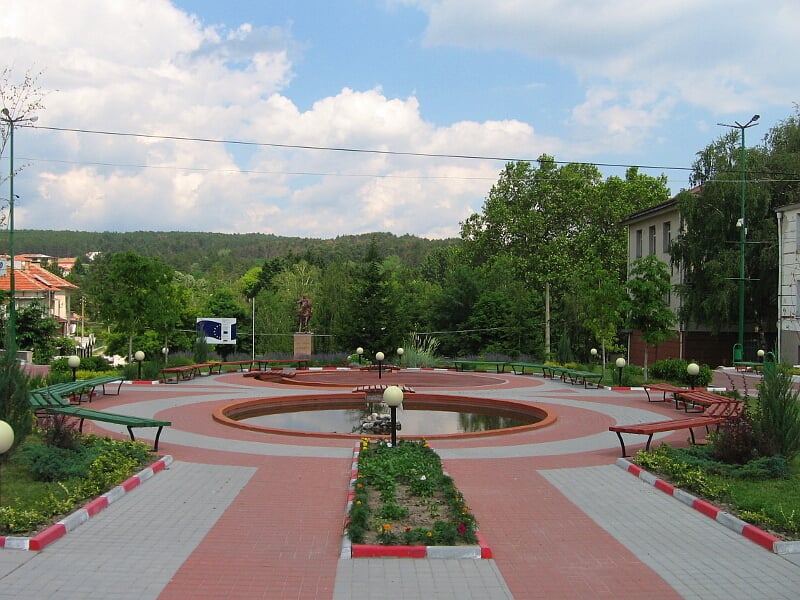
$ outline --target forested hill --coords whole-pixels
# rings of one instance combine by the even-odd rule
[[[374,239],[379,250],[383,256],[397,255],[405,266],[418,266],[433,248],[455,244],[459,240],[430,240],[409,235],[398,236],[382,232],[338,237],[334,239],[318,239],[280,236],[254,233],[234,234],[191,232],[97,232],[30,230],[15,230],[15,254],[38,253],[56,257],[76,257],[95,251],[110,253],[129,250],[145,256],[158,257],[178,271],[194,274],[227,272],[237,276],[254,266],[261,266],[266,259],[290,255],[302,257],[319,265],[341,260],[359,260],[363,258],[370,241]]]

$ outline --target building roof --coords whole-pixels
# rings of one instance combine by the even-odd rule
[[[14,273],[15,277],[15,292],[39,292],[61,290],[68,292],[79,288],[75,285],[35,264],[25,261],[23,256],[16,256]],[[8,292],[10,288],[10,270],[6,270],[6,276],[0,276],[0,290]]]
[[[628,225],[637,221],[645,219],[658,214],[673,211],[677,205],[677,197],[683,191],[668,200],[647,208],[628,215],[625,219],[620,222],[621,225]],[[697,195],[701,192],[702,186],[697,186],[687,191],[692,194]]]

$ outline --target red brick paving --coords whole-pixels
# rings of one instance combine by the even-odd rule
[[[255,466],[258,471],[161,593],[161,599],[244,598],[332,598],[352,459],[296,458],[261,456],[172,445],[166,430],[160,448],[177,460]],[[641,598],[645,588],[650,598],[679,598],[664,581],[577,508],[536,472],[543,469],[609,464],[620,454],[616,447],[587,453],[532,458],[451,460],[444,465],[465,494],[509,588],[516,598]],[[570,438],[606,431],[612,420],[600,413],[587,409],[551,405],[560,417],[553,426],[539,431],[466,441],[436,441],[435,448],[526,444]],[[210,411],[225,400],[190,404],[160,412],[158,417],[172,419],[175,428],[221,438],[323,446],[352,447],[349,441],[267,436],[224,426],[211,420]],[[583,401],[637,406],[669,416],[676,412],[668,403],[647,403],[643,392],[611,396],[592,396],[592,391],[569,387],[531,400],[546,406],[550,398],[574,397]],[[101,396],[94,404],[124,412],[124,404],[149,399],[211,393],[214,382],[209,379],[209,387],[191,391],[169,385],[125,390],[119,398]],[[515,378],[497,387],[538,387],[542,380]],[[233,374],[219,379],[243,385],[276,387]]]

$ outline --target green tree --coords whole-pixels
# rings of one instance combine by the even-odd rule
[[[628,283],[629,300],[628,307],[628,321],[631,328],[640,330],[645,343],[644,362],[644,380],[648,378],[648,347],[657,345],[673,336],[674,315],[666,301],[671,288],[669,266],[654,255],[649,255],[633,262]]]
[[[682,322],[704,323],[715,333],[730,328],[738,319],[739,272],[741,252],[739,218],[741,211],[741,140],[739,131],[729,131],[697,153],[691,181],[695,189],[678,194],[677,201],[684,223],[684,231],[672,246],[672,261],[682,269],[684,280],[678,289],[682,305],[680,316]],[[774,126],[765,136],[761,145],[746,148],[745,225],[746,229],[745,260],[745,303],[749,325],[758,325],[762,331],[772,323],[777,310],[777,270],[778,256],[775,208],[800,202],[800,122],[796,105],[794,115]]]
[[[18,309],[17,332],[17,342],[19,349],[33,349],[34,362],[41,364],[48,364],[57,351],[57,337],[59,330],[58,321],[47,313],[46,309],[37,300]]]
[[[600,302],[582,304],[578,302],[588,289],[596,290],[593,276],[589,281],[579,275],[590,273],[598,263],[614,283],[623,291],[627,258],[627,244],[624,230],[617,224],[626,216],[641,209],[658,204],[669,198],[665,178],[642,175],[635,169],[629,169],[624,179],[613,177],[603,181],[597,168],[593,165],[573,164],[558,165],[552,157],[542,155],[534,166],[529,163],[508,164],[485,201],[482,212],[471,215],[462,225],[460,254],[473,266],[485,265],[502,255],[511,260],[507,276],[541,293],[550,284],[553,329],[568,334],[571,340],[586,340],[593,335],[584,326],[580,314],[600,322],[605,316],[588,313],[604,307]],[[604,296],[617,296],[606,289]]]
[[[132,354],[133,338],[149,328],[162,332],[178,320],[177,310],[180,306],[180,298],[173,283],[175,272],[159,259],[152,259],[130,252],[124,252],[96,259],[86,281],[87,293],[92,300],[90,304],[99,319],[107,323],[113,330],[128,336],[128,357]]]
[[[367,353],[373,354],[380,351],[389,356],[395,341],[401,338],[396,330],[395,305],[390,300],[388,279],[382,265],[382,259],[375,240],[373,238],[362,261],[354,266],[347,292],[346,306],[350,318],[349,323],[342,323],[337,336],[344,348],[363,347]]]

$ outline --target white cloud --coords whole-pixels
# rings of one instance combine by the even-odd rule
[[[573,108],[574,125],[584,127],[587,113],[598,106],[598,95],[613,90],[613,95],[599,104],[604,114],[596,115],[614,126],[614,114],[640,119],[650,129],[675,116],[666,108],[682,106],[697,107],[720,114],[752,110],[755,106],[789,107],[797,98],[796,82],[800,76],[799,61],[779,59],[800,55],[800,38],[795,31],[800,19],[800,4],[791,0],[776,0],[762,6],[740,0],[609,0],[601,2],[594,0],[501,0],[492,3],[481,0],[397,0],[393,3],[416,6],[430,17],[424,41],[429,45],[508,50],[566,66],[587,90],[584,104]]]
[[[28,68],[45,70],[39,81],[47,93],[41,126],[305,146],[328,146],[424,153],[519,157],[568,154],[571,159],[606,150],[636,149],[684,103],[734,110],[754,102],[783,102],[798,74],[795,62],[775,60],[775,56],[796,56],[798,41],[792,30],[800,9],[786,1],[752,16],[741,1],[603,2],[553,0],[488,3],[475,0],[406,0],[428,14],[427,44],[501,49],[565,65],[584,91],[582,99],[561,108],[575,137],[540,134],[543,127],[515,119],[460,121],[443,126],[425,119],[417,96],[391,97],[381,89],[342,88],[301,107],[290,96],[301,48],[289,27],[239,22],[230,28],[208,25],[163,0],[123,3],[89,0],[68,5],[56,0],[6,6],[0,24],[0,53],[20,76]],[[20,195],[17,227],[107,230],[141,229],[258,232],[317,237],[382,230],[436,237],[458,235],[459,223],[480,206],[504,164],[497,162],[119,136],[39,130],[19,131],[17,154],[30,162],[16,182]],[[528,73],[521,79],[538,81],[538,73]]]
[[[346,88],[335,95],[319,99],[303,112],[282,92],[291,80],[297,46],[288,30],[242,24],[233,29],[209,27],[163,0],[148,0],[118,9],[118,4],[97,0],[68,5],[53,0],[30,7],[16,2],[0,25],[0,50],[13,58],[16,71],[25,71],[30,56],[44,73],[39,82],[48,94],[39,124],[45,126],[314,146],[330,146],[423,152],[480,152],[502,155],[510,151],[525,155],[550,149],[554,142],[538,139],[529,125],[516,121],[464,122],[441,128],[422,119],[417,98],[387,98],[379,88],[360,91]],[[148,229],[259,232],[317,237],[382,230],[436,237],[458,235],[459,224],[491,188],[502,164],[375,154],[348,153],[37,130],[20,133],[18,151],[33,160],[18,178],[17,186],[25,187],[25,202],[19,203],[18,227],[106,230]]]

